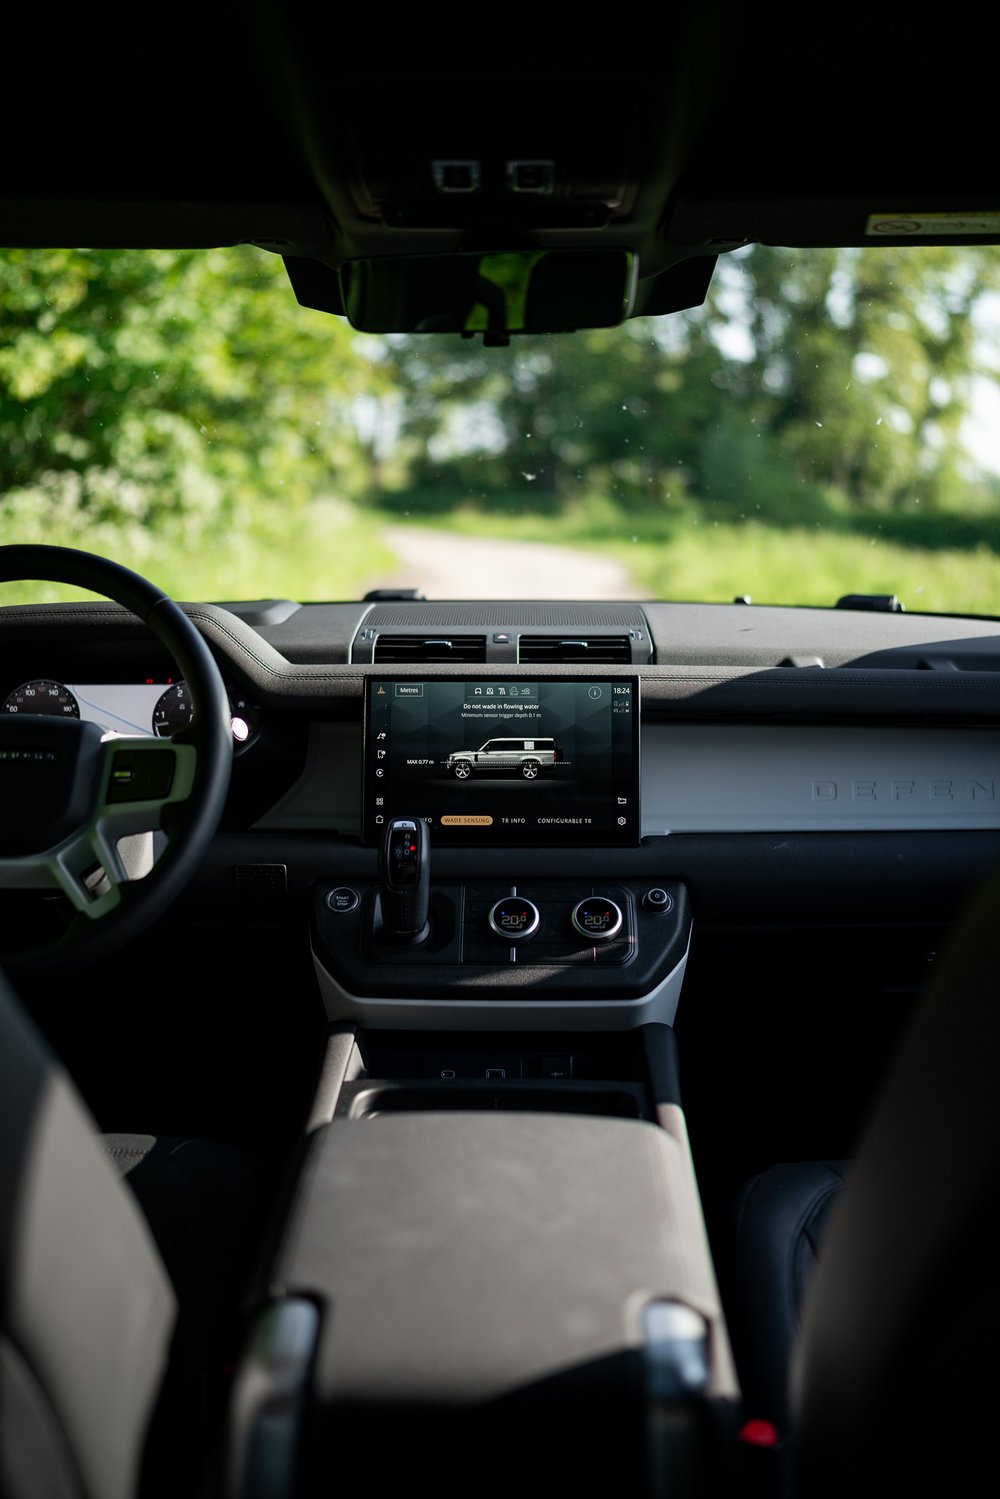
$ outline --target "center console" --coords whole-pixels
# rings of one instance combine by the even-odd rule
[[[515,865],[505,878],[436,878],[437,854],[429,862],[427,934],[417,940],[388,931],[382,918],[382,894],[376,880],[320,884],[314,892],[312,934],[314,963],[329,1019],[353,1018],[371,1026],[489,1029],[622,1029],[652,1021],[671,1023],[676,1009],[692,930],[687,889],[677,881],[519,876]]]
[[[266,1304],[235,1386],[233,1499],[252,1499],[252,1471],[286,1474],[288,1497],[324,1491],[328,1481],[393,1494],[421,1479],[491,1497],[559,1492],[712,1495],[728,1490],[738,1392],[681,1109],[673,1020],[692,932],[688,892],[681,881],[638,876],[638,680],[593,675],[514,682],[451,677],[367,679],[363,838],[372,855],[365,875],[320,880],[312,894],[311,950],[331,1029],[304,1156],[272,1263]]]
[[[287,1471],[287,1496],[319,1492],[330,1474],[367,1492],[392,1493],[427,1476],[497,1499],[512,1492],[541,1498],[563,1490],[712,1495],[731,1490],[738,1392],[679,1100],[673,1031],[655,1023],[615,1035],[392,1032],[334,1025],[310,1123],[308,1147],[272,1262],[268,1297],[236,1381],[233,1428],[234,1499],[250,1499],[250,1470]]]

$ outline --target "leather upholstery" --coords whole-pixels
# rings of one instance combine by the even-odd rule
[[[20,1011],[0,975],[0,1424],[0,1490],[6,1499],[31,1499],[47,1493],[92,1499],[133,1499],[140,1478],[146,1434],[166,1370],[177,1301],[140,1209],[120,1185],[104,1153],[95,1126],[72,1084]]]
[[[865,1123],[847,1172],[842,1162],[788,1163],[750,1180],[739,1198],[734,1341],[748,1417],[768,1417],[785,1437],[781,1490],[796,1499],[881,1499],[886,1494],[976,1493],[994,1459],[995,1414],[1000,1398],[1000,1279],[995,1252],[1000,1229],[1000,1008],[996,978],[1000,970],[1000,872],[979,891],[932,975]]]
[[[225,1363],[235,1358],[244,1270],[259,1210],[255,1162],[230,1144],[130,1135],[102,1136],[73,1084],[22,1011],[5,978],[0,973],[0,1492],[4,1499],[162,1499],[198,1489],[212,1420],[219,1417],[225,1390]]]
[[[736,1205],[736,1225],[734,1337],[737,1348],[746,1417],[772,1421],[781,1435],[786,1435],[791,1421],[788,1385],[792,1350],[801,1325],[802,1307],[831,1210],[845,1183],[848,1162],[782,1162],[754,1176],[743,1186]]]

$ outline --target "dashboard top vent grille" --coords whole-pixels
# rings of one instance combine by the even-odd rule
[[[486,660],[486,636],[463,636],[444,634],[428,636],[380,634],[375,641],[372,657],[373,662],[398,663],[412,663],[482,662]]]
[[[631,641],[628,636],[528,636],[521,634],[519,642],[519,663],[631,664],[632,659]]]

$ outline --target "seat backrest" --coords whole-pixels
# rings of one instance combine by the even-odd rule
[[[71,1499],[134,1499],[140,1482],[143,1448],[165,1371],[176,1311],[174,1294],[142,1216],[106,1158],[95,1125],[80,1097],[19,1005],[6,979],[0,974],[0,1491],[6,1499],[36,1499],[40,1495]]]
[[[802,1331],[793,1356],[793,1494],[800,1499],[895,1493],[973,1493],[977,1463],[991,1464],[999,1384],[1000,1278],[996,1238],[1000,1217],[1000,878],[998,874],[981,890],[937,966],[877,1100],[829,1227],[805,1300]],[[864,1015],[854,1016],[863,1045]]]

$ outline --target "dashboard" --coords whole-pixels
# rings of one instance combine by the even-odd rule
[[[295,1119],[313,1088],[317,1030],[347,1056],[358,1037],[367,1075],[344,1084],[382,1113],[447,1085],[465,1108],[632,1108],[649,1084],[645,1039],[672,1031],[684,1055],[684,1102],[712,1233],[724,1236],[733,1192],[762,1162],[843,1157],[863,1106],[957,918],[1000,860],[1000,621],[745,605],[366,602],[315,604],[261,601],[183,605],[215,657],[247,737],[237,728],[226,807],[208,849],[170,911],[88,980],[87,1003],[67,1006],[63,985],[35,996],[74,1067],[116,1102],[109,1119],[145,1115],[154,1074],[160,1117],[186,1129],[177,1078],[195,1076],[218,1131],[238,1119],[270,1149],[277,1115]],[[41,682],[50,707],[93,716],[105,731],[156,735],[187,717],[178,668],[138,620],[116,605],[90,603],[0,608],[0,707]],[[384,845],[379,817],[420,821],[428,833],[428,938],[413,943],[387,929],[382,906]],[[143,1025],[149,1063],[124,1075],[100,1036]],[[513,1077],[527,1090],[506,1103],[493,1086]],[[50,918],[17,899],[14,921]],[[596,705],[597,735],[575,736]],[[599,817],[587,830],[552,818]]]
[[[991,620],[738,605],[437,604],[414,600],[305,605],[269,599],[243,604],[185,606],[218,661],[231,698],[235,755],[226,810],[208,857],[178,905],[178,914],[251,931],[264,919],[305,931],[329,1017],[364,1016],[370,1025],[619,1028],[672,1017],[693,933],[744,929],[764,944],[775,928],[841,941],[838,963],[868,963],[876,935],[896,986],[912,984],[915,964],[1000,854],[1000,623]],[[0,709],[90,717],[107,732],[162,736],[187,723],[191,708],[175,665],[136,619],[112,604],[13,606],[0,611]],[[373,939],[382,829],[400,815],[422,820],[429,830],[430,884],[441,918],[437,948],[395,949]],[[529,899],[540,918],[528,940],[503,943],[488,917],[506,897]],[[572,920],[584,901],[607,899],[622,918],[613,943],[580,941]]]

